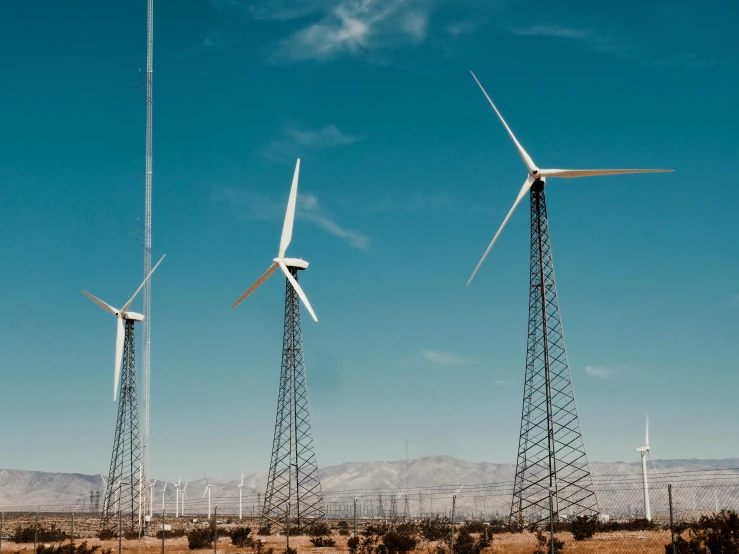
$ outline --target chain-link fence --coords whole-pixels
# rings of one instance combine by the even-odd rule
[[[647,496],[641,474],[594,476],[593,484],[598,500],[599,514],[585,518],[566,513],[540,513],[536,519],[546,522],[535,526],[526,521],[510,521],[513,484],[458,485],[408,489],[373,489],[323,493],[325,517],[318,521],[302,522],[295,506],[280,533],[268,528],[263,517],[264,502],[262,494],[239,494],[235,487],[233,496],[201,497],[192,498],[180,492],[156,497],[135,516],[142,524],[130,529],[131,515],[118,518],[119,527],[107,536],[99,537],[103,517],[94,500],[81,499],[72,505],[18,506],[1,508],[0,531],[2,552],[19,552],[24,546],[57,543],[74,539],[109,540],[113,550],[133,540],[146,550],[187,551],[190,544],[196,548],[214,548],[214,537],[219,551],[283,554],[289,548],[303,552],[338,551],[362,554],[393,554],[420,550],[429,554],[535,553],[576,552],[643,552],[671,554],[675,540],[674,554],[693,552],[711,554],[715,551],[698,549],[712,539],[706,533],[718,533],[718,540],[734,541],[734,549],[719,552],[739,552],[739,520],[731,520],[731,512],[739,512],[739,470],[664,473],[650,476]]]

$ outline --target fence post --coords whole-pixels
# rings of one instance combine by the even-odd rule
[[[451,529],[450,550],[450,554],[453,554],[454,550],[454,540],[455,528],[454,523],[455,517],[456,499],[456,495],[457,494],[453,495],[453,500],[451,514]]]
[[[357,499],[355,496],[354,500],[353,513],[353,518],[354,536],[356,539],[357,533],[356,515],[357,507]]]
[[[119,554],[122,554],[122,510],[119,503],[118,505],[119,517],[118,527],[119,543]]]
[[[669,504],[670,526],[671,536],[672,550],[673,554],[676,554],[676,550],[674,528],[673,511],[672,492],[672,488],[671,484],[668,484],[668,500]]]
[[[35,525],[34,540],[34,554],[36,553],[37,547],[38,524],[39,516],[38,509],[36,515]]]
[[[74,511],[72,511],[71,514],[71,543],[74,543]]]
[[[165,510],[163,506],[162,515],[162,524],[161,528],[162,536],[162,554],[164,554],[165,550]]]
[[[0,552],[2,548],[2,546],[3,528],[4,518],[4,513],[0,511]]]
[[[549,490],[549,502],[550,512],[549,516],[550,522],[550,553],[555,554],[554,531],[553,496],[553,492],[551,487]]]
[[[217,527],[218,523],[217,522],[217,505],[215,506],[214,517],[214,542],[213,540],[214,548],[214,554],[217,554],[217,539],[218,541]]]

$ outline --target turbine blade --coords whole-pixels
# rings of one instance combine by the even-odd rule
[[[659,479],[659,473],[657,469],[653,458],[651,454],[651,450],[650,450],[646,452],[648,452],[651,463],[652,461],[653,468],[657,477],[658,481]]]
[[[518,151],[526,166],[529,171],[536,168],[536,167],[532,159],[518,141],[498,110],[473,72],[470,72],[474,79],[506,129],[509,135],[515,144]]]
[[[296,165],[293,179],[288,202],[283,228],[280,244],[278,257],[280,258],[284,257],[287,248],[291,241],[293,226],[295,212],[298,183],[300,163],[300,159],[298,158]]]
[[[273,263],[269,268],[248,290],[232,305],[230,309],[232,309],[239,305],[240,303],[250,295],[258,288],[275,272],[278,267],[278,263]]]
[[[536,180],[533,177],[529,176],[523,185],[512,207],[505,218],[502,224],[489,245],[477,266],[473,272],[467,283],[468,286],[476,274],[496,241],[516,208]]]
[[[204,498],[209,488],[207,485],[206,489],[203,494],[201,498]]]
[[[279,262],[280,269],[281,269],[294,289],[297,293],[299,297],[306,307],[315,322],[318,322],[317,318],[307,298],[307,297],[298,283],[292,275],[284,262]]]
[[[116,343],[115,354],[114,377],[114,391],[113,400],[117,401],[117,394],[120,384],[120,379],[125,333],[123,319],[120,315],[117,318],[117,326]]]
[[[243,488],[244,473],[242,470],[241,475],[241,485]]]
[[[672,172],[675,170],[669,169],[626,169],[604,170],[578,170],[556,169],[543,169],[538,173],[544,177],[569,178],[623,174],[649,173],[668,172]]]
[[[106,303],[92,295],[83,290],[81,292],[89,298],[98,305],[111,314],[115,315],[119,312],[115,308]]]
[[[160,259],[145,278],[139,287],[133,295],[121,310],[121,313],[125,313],[128,309],[132,303],[135,298],[144,286],[158,266],[166,255],[165,253]]]
[[[646,431],[645,446],[649,446],[649,428],[648,415],[647,413],[646,420]]]

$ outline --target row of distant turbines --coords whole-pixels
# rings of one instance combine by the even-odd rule
[[[545,199],[545,185],[548,178],[570,178],[672,171],[648,169],[575,170],[539,168],[518,140],[474,74],[475,80],[513,142],[527,169],[527,176],[512,206],[469,279],[470,284],[523,198],[528,194],[531,202],[529,323],[522,418],[513,497],[511,503],[511,519],[539,522],[543,512],[552,521],[568,515],[597,514],[599,510],[593,487],[573,391],[560,318]],[[286,257],[293,231],[300,167],[299,158],[296,164],[277,255],[267,270],[230,308],[235,308],[273,275],[279,269],[286,278],[282,362],[272,456],[262,515],[264,525],[282,531],[292,519],[305,524],[326,515],[312,436],[300,320],[300,303],[304,305],[315,322],[319,320],[298,281],[298,272],[308,268],[308,261]],[[136,387],[134,324],[145,319],[143,315],[130,311],[133,301],[162,261],[162,257],[126,304],[118,309],[83,291],[92,301],[117,318],[114,375],[114,401],[119,395],[118,416],[103,513],[107,517],[120,511],[131,515],[131,526],[141,522],[142,482],[142,463]],[[645,455],[651,455],[648,443],[641,448],[646,514],[650,518]],[[204,495],[208,496],[210,517],[210,486],[208,482]],[[151,507],[153,491],[152,484],[148,495]]]

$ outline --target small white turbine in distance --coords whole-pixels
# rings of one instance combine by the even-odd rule
[[[647,521],[651,521],[651,510],[648,486],[647,467],[646,458],[648,454],[654,466],[654,461],[651,456],[651,449],[649,445],[649,431],[648,416],[647,414],[646,423],[646,428],[645,445],[637,448],[635,450],[640,453],[642,466],[643,478],[643,488],[645,511],[645,518]]]
[[[180,476],[177,483],[175,484],[176,490],[176,512],[175,517],[179,517],[179,502],[180,494],[181,476]]]
[[[153,482],[149,481],[146,482],[149,486],[149,490],[150,506],[149,515],[150,521],[153,516],[153,497],[154,487],[157,481],[155,478]]]
[[[183,487],[181,493],[181,514],[184,518],[185,514],[185,509],[186,489],[187,485],[189,482],[188,480]]]
[[[206,489],[203,494],[203,499],[207,493],[208,498],[208,519],[210,519],[211,515],[211,486],[212,486],[209,482],[206,475],[204,474],[205,479],[207,484]]]
[[[165,256],[163,256],[152,269],[127,303],[119,310],[113,307],[83,290],[81,292],[106,311],[117,317],[117,329],[115,351],[114,380],[114,389],[113,400],[116,401],[119,387],[122,361],[125,336],[124,324],[123,320],[143,321],[144,317],[142,314],[128,311],[133,301],[161,262]]]
[[[540,169],[534,162],[518,141],[494,104],[472,71],[470,72],[497,115],[516,147],[528,170],[528,175],[514,203],[472,274],[467,283],[469,285],[482,264],[518,205],[535,183],[539,182],[543,185],[548,177],[557,178],[570,178],[624,174],[667,172],[672,172],[672,169],[612,169],[600,170]]]
[[[239,517],[240,521],[243,517],[242,500],[242,495],[244,484],[244,473],[242,469],[241,476],[241,480],[239,485],[237,485],[237,486],[239,490]]]
[[[162,514],[164,514],[165,506],[165,497],[167,482],[165,482],[165,483],[162,490],[161,489],[162,497]]]
[[[291,241],[296,205],[300,162],[298,158],[296,165],[288,202],[278,254],[269,268],[231,307],[232,310],[256,290],[279,268],[284,274],[316,323],[317,318],[305,294],[297,281],[290,272],[289,267],[295,267],[301,269],[306,269],[309,263],[301,259],[285,258],[285,253]]]

